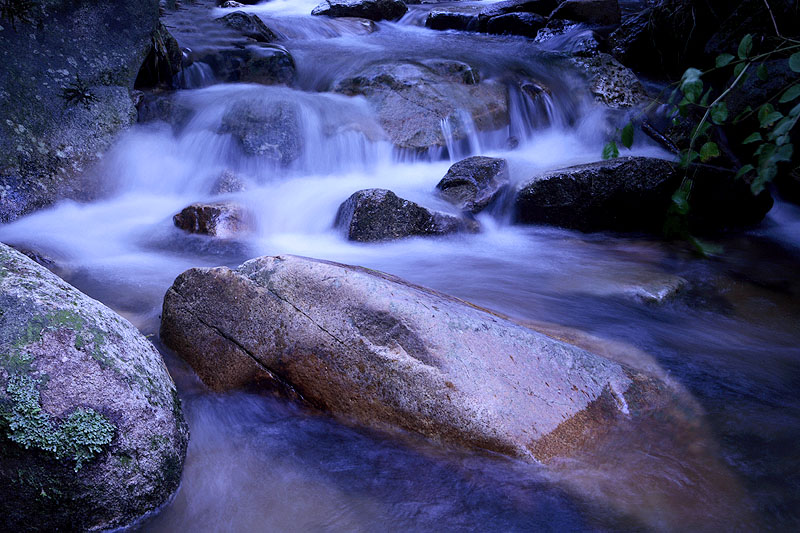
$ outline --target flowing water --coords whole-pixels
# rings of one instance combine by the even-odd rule
[[[515,182],[547,169],[595,160],[618,117],[594,104],[584,81],[552,53],[522,38],[430,31],[420,25],[431,5],[413,6],[399,23],[379,22],[374,31],[359,21],[310,17],[317,0],[277,0],[247,8],[268,23],[297,62],[298,76],[292,87],[221,83],[210,65],[196,62],[179,76],[180,90],[164,98],[186,113],[179,125],[156,121],[141,124],[123,136],[93,172],[110,194],[90,204],[63,203],[0,228],[0,240],[38,250],[56,261],[61,276],[127,317],[146,334],[157,334],[162,295],[180,272],[194,266],[236,265],[258,255],[299,254],[382,270],[550,329],[585,337],[598,350],[625,351],[652,362],[685,387],[704,409],[707,436],[701,450],[686,448],[679,435],[621,432],[615,443],[568,462],[542,467],[488,454],[439,447],[402,432],[389,435],[359,428],[273,397],[249,393],[211,394],[179,359],[162,349],[181,394],[192,434],[182,484],[174,500],[138,527],[145,531],[642,530],[796,529],[800,524],[800,283],[796,275],[800,257],[800,212],[779,202],[757,231],[721,240],[726,252],[716,260],[697,260],[680,245],[634,235],[583,234],[545,227],[511,225],[507,208],[480,215],[481,234],[364,245],[348,242],[332,227],[338,205],[356,190],[380,186],[436,210],[451,210],[433,191],[453,160],[476,153],[507,158]],[[459,59],[509,87],[511,125],[494,132],[479,132],[462,113],[465,139],[453,138],[454,125],[443,120],[444,148],[409,154],[391,147],[366,99],[327,92],[335,80],[375,61]],[[303,153],[286,166],[245,154],[220,126],[231,107],[242,101],[286,101],[299,111]],[[184,234],[173,226],[171,216],[190,203],[211,200],[214,182],[226,171],[243,179],[248,189],[220,197],[244,205],[254,216],[254,230],[234,240]],[[225,12],[205,3],[188,4],[165,20],[184,47],[196,50],[229,47],[231,36],[211,20]],[[678,275],[689,282],[675,300],[648,304],[637,296],[645,288],[669,284]],[[519,75],[534,77],[550,89],[546,97],[534,101],[514,84]],[[656,147],[639,142],[632,154],[666,156]]]

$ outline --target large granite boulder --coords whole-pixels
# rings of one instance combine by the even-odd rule
[[[0,223],[9,221],[63,198],[88,199],[98,195],[99,185],[81,177],[82,171],[108,148],[119,132],[136,122],[136,111],[130,95],[141,68],[155,52],[163,53],[159,65],[169,64],[176,47],[158,22],[159,0],[135,0],[120,3],[89,0],[50,0],[46,2],[4,2],[0,20],[0,169]]]
[[[191,61],[198,61],[209,65],[218,80],[230,82],[255,83],[266,85],[291,85],[296,77],[296,66],[293,58],[286,48],[277,44],[264,42],[255,44],[232,43],[229,47],[203,48],[190,53]]]
[[[444,213],[431,211],[413,202],[400,198],[391,191],[383,189],[367,189],[355,193],[339,206],[334,225],[339,229],[352,241],[367,242],[393,240],[406,237],[444,235],[459,232],[477,232],[480,226],[475,222]]]
[[[686,173],[675,163],[661,159],[638,157],[623,157],[615,159],[546,172],[518,185],[515,200],[515,217],[518,222],[549,224],[586,231],[612,230],[625,231],[660,231],[673,195]],[[746,181],[734,179],[733,171],[698,165],[690,169],[689,175],[695,178],[691,198],[690,222],[696,231],[704,232],[751,225],[761,221],[773,204],[768,192],[753,196]]]
[[[123,526],[164,504],[178,487],[189,436],[176,390],[158,351],[135,327],[100,303],[88,297],[21,254],[0,243],[0,529],[7,531],[73,531],[109,529]]]
[[[325,0],[312,10],[312,15],[320,15],[334,17],[353,17],[366,19],[375,21],[386,20],[395,20],[400,18],[406,13],[408,9],[405,3],[401,0]]]
[[[642,105],[648,102],[647,92],[637,76],[628,68],[618,62],[614,57],[609,54],[595,51],[587,54],[579,53],[570,58],[571,62],[579,68],[586,76],[589,82],[589,88],[596,101],[608,107],[615,109],[635,107]]]
[[[503,159],[480,156],[473,156],[460,161],[451,166],[436,188],[442,197],[463,211],[477,213],[483,210],[503,192],[509,183],[509,178],[507,162]]]
[[[413,150],[422,150],[433,147],[444,147],[447,143],[442,130],[442,122],[447,121],[454,141],[466,138],[469,130],[461,110],[465,112],[478,130],[487,131],[498,129],[508,124],[508,98],[506,88],[501,84],[489,81],[474,83],[475,78],[465,79],[460,69],[451,69],[456,75],[450,75],[442,66],[447,61],[441,60],[436,66],[410,62],[396,62],[373,64],[356,73],[350,74],[334,83],[334,91],[348,95],[364,95],[377,111],[380,123],[396,147]],[[453,64],[464,65],[454,60]]]
[[[671,403],[675,393],[659,378],[554,339],[471,304],[376,271],[307,258],[282,256],[253,259],[234,270],[225,267],[192,269],[179,276],[164,298],[161,332],[163,341],[191,364],[203,381],[217,391],[259,383],[291,392],[316,407],[377,427],[398,426],[436,439],[542,461],[576,452],[622,420],[628,424]]]

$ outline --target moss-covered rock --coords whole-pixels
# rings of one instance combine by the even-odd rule
[[[188,437],[175,388],[158,352],[132,325],[101,304],[94,301],[15,250],[0,243],[0,530],[82,530],[103,529],[127,524],[166,501],[178,485]]]
[[[37,0],[32,2],[11,4],[27,6],[23,15],[11,17],[5,10],[0,17],[0,159],[0,222],[6,222],[62,198],[89,199],[97,194],[99,185],[76,177],[109,146],[118,132],[136,121],[136,112],[130,94],[142,66],[153,51],[164,54],[170,52],[164,46],[166,30],[158,26],[158,0],[137,0],[125,2],[78,0]]]

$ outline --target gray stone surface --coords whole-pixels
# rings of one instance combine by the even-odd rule
[[[413,202],[400,198],[391,191],[383,189],[369,189],[355,192],[340,206],[334,223],[350,240],[364,242],[394,240],[406,237],[444,235],[459,232],[477,232],[479,228],[477,222],[442,213],[429,210]]]
[[[0,243],[0,530],[40,531],[106,529],[125,525],[163,504],[178,487],[188,438],[188,432],[174,385],[158,351],[131,324],[100,303],[88,297],[21,254]]]
[[[664,405],[674,394],[661,380],[551,338],[468,303],[376,271],[300,257],[284,256],[253,259],[234,270],[225,267],[192,269],[179,276],[164,298],[161,338],[191,364],[206,384],[219,391],[260,382],[293,392],[315,406],[376,427],[398,426],[436,439],[542,461],[569,454],[596,438],[621,418],[636,417]]]
[[[474,75],[469,78],[457,78],[443,71],[443,60],[433,67],[411,62],[396,62],[370,65],[359,72],[350,74],[334,83],[333,91],[348,95],[364,95],[377,111],[380,123],[396,146],[407,149],[419,150],[446,145],[442,130],[442,120],[449,120],[455,141],[466,137],[467,131],[458,113],[459,108],[467,111],[478,130],[495,130],[508,124],[508,98],[506,88],[501,84],[488,81],[474,83]],[[463,70],[461,62],[454,61],[456,71]]]
[[[110,145],[118,132],[135,122],[136,112],[130,94],[140,68],[152,49],[153,38],[158,27],[158,0],[136,0],[122,3],[81,0],[48,0],[34,3],[25,20],[0,18],[0,158],[0,222],[7,222],[64,197],[87,199],[97,195],[98,185],[75,178]],[[65,98],[65,91],[72,91],[72,100]]]
[[[484,209],[501,194],[509,182],[509,178],[507,162],[503,159],[480,156],[473,156],[453,164],[436,187],[442,197],[462,210],[477,213]]]

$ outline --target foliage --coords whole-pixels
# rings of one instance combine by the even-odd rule
[[[113,437],[115,426],[100,414],[91,409],[77,408],[56,428],[48,414],[42,410],[40,403],[40,395],[37,389],[38,381],[24,373],[14,373],[9,378],[6,390],[10,400],[4,403],[0,412],[0,425],[10,440],[27,449],[33,448],[52,453],[58,459],[70,458],[75,461],[75,472],[102,451],[104,446],[109,445]]]
[[[66,105],[82,104],[87,109],[89,109],[90,105],[97,100],[97,99],[90,89],[88,83],[79,76],[76,76],[76,81],[65,87],[62,91],[62,97],[65,101]]]
[[[15,31],[17,22],[28,23],[33,23],[33,12],[35,5],[34,0],[0,0],[0,18],[7,20],[11,25]]]
[[[737,169],[735,179],[749,178],[751,192],[756,196],[777,176],[780,163],[791,162],[794,150],[790,135],[800,118],[800,82],[790,82],[778,91],[777,102],[765,101],[755,109],[749,106],[736,117],[730,117],[726,100],[734,89],[741,86],[754,73],[763,82],[769,77],[766,62],[775,57],[784,58],[792,72],[800,72],[800,42],[780,36],[772,38],[770,50],[753,54],[753,37],[749,34],[742,38],[735,55],[726,53],[717,56],[714,67],[706,71],[688,67],[679,81],[673,84],[674,90],[668,102],[673,108],[673,125],[690,116],[690,111],[699,110],[703,115],[692,128],[688,147],[680,151],[679,164],[685,171],[682,182],[673,195],[665,230],[668,236],[688,236],[702,252],[703,244],[689,235],[685,219],[689,212],[693,179],[689,174],[690,167],[696,162],[707,163],[721,156],[721,149],[714,140],[715,129],[742,124],[755,115],[757,128],[744,138],[742,145],[754,145],[751,160]],[[616,133],[624,147],[630,148],[633,143],[634,124],[632,119],[622,130]],[[731,71],[723,90],[719,91],[703,80],[713,73],[716,77]],[[619,156],[616,139],[608,142],[603,150],[603,159]]]

